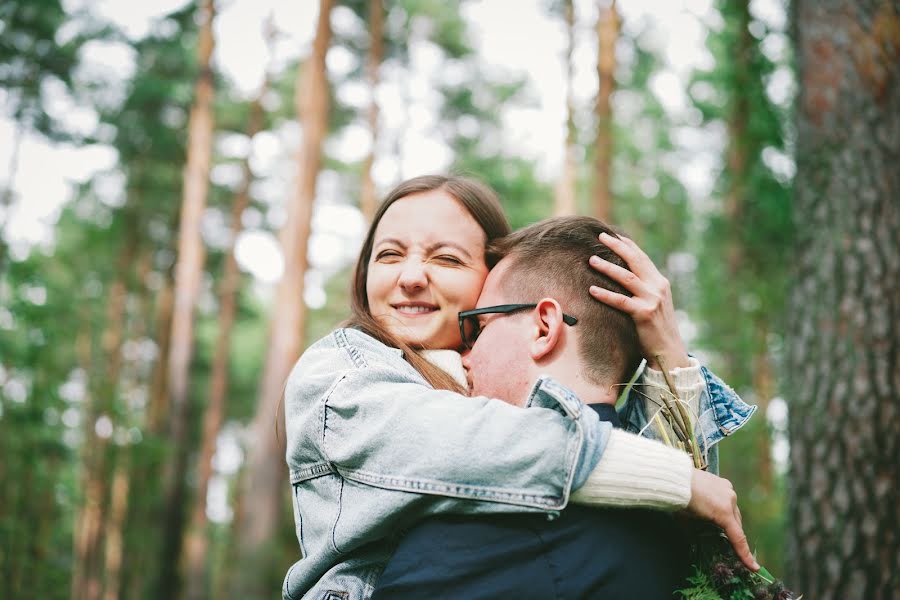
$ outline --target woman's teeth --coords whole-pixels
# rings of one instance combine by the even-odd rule
[[[405,314],[420,314],[429,312],[433,312],[436,308],[421,306],[398,306],[397,308],[398,312]]]

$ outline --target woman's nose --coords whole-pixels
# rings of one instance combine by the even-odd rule
[[[419,290],[427,285],[427,278],[425,270],[425,266],[421,261],[415,260],[408,260],[404,265],[399,278],[399,283],[400,287],[407,291]]]

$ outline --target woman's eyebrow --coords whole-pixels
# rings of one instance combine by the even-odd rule
[[[393,244],[405,248],[405,244],[397,238],[392,238],[383,238],[376,241],[373,245],[375,247],[385,244]]]
[[[472,255],[467,249],[460,245],[454,242],[448,241],[440,241],[430,245],[425,249],[430,253],[442,247],[448,247],[453,248],[457,250],[468,258],[472,260]]]

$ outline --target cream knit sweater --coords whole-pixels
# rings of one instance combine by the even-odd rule
[[[571,493],[570,501],[577,504],[600,506],[643,507],[673,510],[685,508],[690,500],[693,463],[686,453],[621,430],[613,429],[600,460],[583,485]],[[670,372],[680,396],[691,406],[691,414],[695,414],[703,384],[699,364],[693,357],[691,367],[674,369]],[[461,385],[466,386],[466,379],[460,355],[453,350],[428,350],[422,353],[428,360],[453,376]],[[666,389],[662,372],[647,368],[644,375],[647,414],[652,415],[658,405],[661,391]]]

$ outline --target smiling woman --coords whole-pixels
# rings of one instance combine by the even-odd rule
[[[461,345],[455,329],[447,324],[456,321],[457,314],[475,304],[488,271],[484,258],[485,232],[461,204],[446,192],[435,190],[404,197],[390,206],[375,231],[372,255],[369,260],[366,290],[370,312],[385,328],[402,341],[417,347],[456,349]],[[442,224],[440,232],[433,226],[434,222]]]
[[[357,261],[351,293],[352,318],[347,324],[364,332],[389,346],[402,349],[404,357],[435,388],[463,392],[462,385],[422,356],[420,349],[459,349],[461,345],[457,324],[457,312],[474,307],[488,270],[485,252],[487,243],[510,233],[511,229],[494,191],[476,180],[462,177],[420,176],[403,182],[391,191],[377,210]]]

